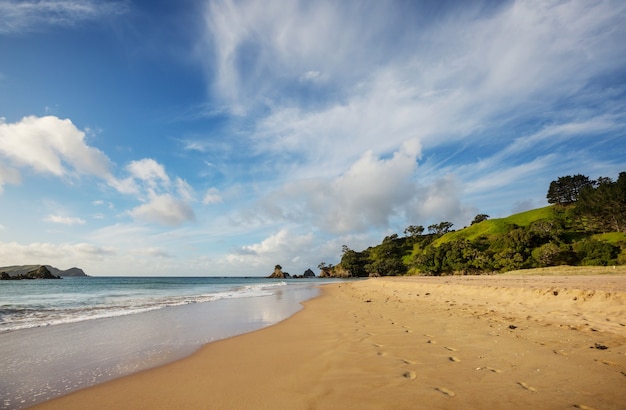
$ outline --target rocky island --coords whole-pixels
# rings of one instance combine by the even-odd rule
[[[65,270],[61,270],[49,265],[20,265],[16,266],[0,267],[0,280],[12,280],[35,279],[60,279],[64,277],[87,277],[87,276],[82,269],[75,267]]]

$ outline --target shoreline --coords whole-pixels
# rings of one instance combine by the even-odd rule
[[[245,333],[274,324],[290,316],[302,308],[301,302],[319,294],[318,288],[304,284],[297,286],[284,286],[272,287],[271,291],[247,297],[227,297],[210,301],[163,307],[145,312],[22,329],[0,333],[0,354],[4,359],[0,368],[0,409],[20,409],[150,368],[170,363],[190,355],[207,343]]]
[[[305,308],[280,323],[260,330],[207,344],[191,356],[166,365],[114,380],[38,405],[36,409],[124,408],[275,408],[295,409],[326,408],[413,408],[420,405],[431,408],[507,408],[511,407],[554,408],[621,408],[626,400],[626,393],[623,388],[626,377],[626,275],[565,277],[524,276],[483,278],[459,277],[417,278],[413,277],[381,278],[322,286],[322,295],[303,303]]]

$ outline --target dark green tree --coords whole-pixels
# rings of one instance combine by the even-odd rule
[[[566,176],[560,177],[555,181],[551,182],[548,190],[547,197],[548,203],[563,205],[569,205],[576,202],[581,191],[585,188],[594,185],[594,181],[590,180],[589,177],[580,174],[572,176]]]
[[[451,229],[453,225],[453,223],[445,221],[443,222],[438,223],[440,224],[433,224],[428,226],[428,230],[431,234],[440,235],[450,232]]]
[[[614,264],[620,249],[619,248],[608,243],[592,239],[576,242],[573,247],[582,265],[593,266],[604,266]]]
[[[626,232],[626,172],[621,172],[617,180],[613,182],[610,178],[604,177],[599,178],[596,187],[586,187],[580,193],[579,200],[576,207],[576,213],[581,216],[586,224],[588,229],[605,232],[609,231]]]
[[[489,217],[489,215],[485,214],[477,214],[474,219],[471,223],[471,225],[473,225],[477,223],[479,223],[488,219]]]
[[[342,251],[343,253],[340,264],[342,268],[349,272],[352,277],[358,277],[367,276],[364,268],[366,261],[362,253],[354,251],[347,246],[343,244]]]
[[[416,237],[420,235],[424,232],[425,228],[423,226],[419,225],[411,225],[406,228],[405,228],[404,232],[405,236],[410,237]]]

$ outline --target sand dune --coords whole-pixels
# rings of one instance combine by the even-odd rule
[[[306,303],[305,309],[282,323],[266,329],[208,345],[191,357],[169,365],[88,389],[42,405],[50,409],[107,408],[160,409],[181,408],[320,409],[399,409],[518,408],[561,409],[566,408],[625,409],[626,396],[626,275],[566,277],[515,276],[416,278],[384,278],[330,285],[319,298]]]

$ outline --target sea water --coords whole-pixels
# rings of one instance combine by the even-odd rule
[[[279,322],[299,310],[301,302],[319,294],[318,285],[329,282],[321,279],[300,279],[284,280],[253,278],[185,278],[177,277],[157,278],[70,277],[59,280],[28,280],[0,282],[0,409],[20,409],[92,385],[179,359],[198,349],[202,344],[255,330]]]

